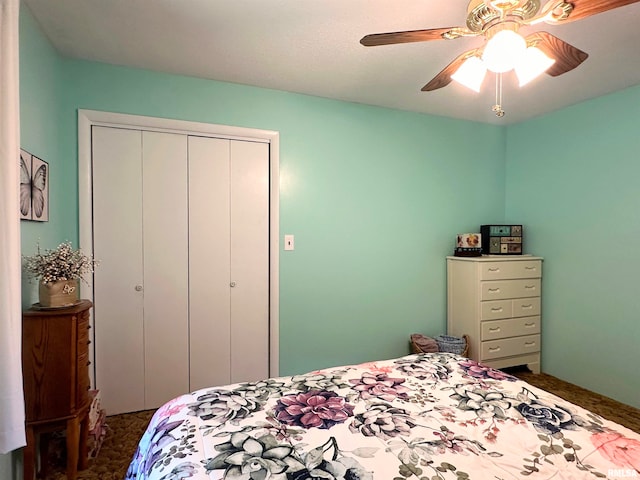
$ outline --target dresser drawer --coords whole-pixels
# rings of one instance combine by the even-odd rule
[[[88,402],[88,392],[90,388],[90,380],[88,367],[90,363],[88,359],[88,353],[85,353],[78,356],[77,363],[77,403],[76,408],[81,408]]]
[[[526,335],[539,334],[541,330],[539,316],[524,317],[500,320],[487,321],[481,323],[481,341],[493,340]]]
[[[494,320],[507,318],[511,318],[513,315],[513,300],[499,300],[493,301],[481,302],[481,320]]]
[[[86,344],[85,345],[89,343],[89,331],[87,325],[78,324],[77,340],[79,344],[84,344]]]
[[[534,353],[540,352],[540,335],[527,335],[527,336],[488,341],[481,343],[481,360],[488,360],[502,357],[506,357]]]
[[[532,297],[540,296],[540,288],[541,282],[540,278],[534,278],[532,279],[518,279],[481,282],[481,300],[496,300],[513,298]]]
[[[482,262],[480,266],[480,279],[483,280],[521,279],[526,278],[540,278],[542,273],[541,270],[542,264],[540,260],[519,260],[517,261],[508,261]]]
[[[481,321],[504,319],[515,317],[535,316],[540,314],[540,297],[531,297],[529,298],[523,298],[507,300],[498,300],[481,302]]]
[[[513,317],[520,317],[533,316],[540,315],[541,306],[540,297],[532,297],[530,298],[514,299],[512,307]]]

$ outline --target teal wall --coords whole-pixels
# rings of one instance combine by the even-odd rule
[[[0,479],[12,480],[18,478],[18,471],[22,468],[15,465],[18,460],[19,455],[15,452],[6,455],[0,454]],[[21,473],[19,478],[22,477]]]
[[[504,130],[497,127],[250,87],[81,61],[65,60],[64,65],[64,91],[60,122],[63,155],[75,162],[77,147],[77,108],[180,119],[280,131],[280,232],[296,235],[296,250],[280,253],[280,373],[297,373],[328,366],[408,354],[408,337],[415,330],[435,334],[445,331],[446,312],[445,255],[452,253],[455,233],[477,230],[477,218],[503,217],[504,187]],[[77,188],[69,186],[69,206],[77,210]]]
[[[583,103],[507,129],[506,219],[525,223],[528,249],[545,258],[543,269],[543,341],[542,370],[550,374],[640,408],[640,274],[640,260],[636,243],[640,236],[640,137],[638,130],[640,107],[640,85]]]
[[[60,59],[45,36],[41,32],[27,8],[23,4],[20,14],[20,83],[21,147],[49,163],[50,171],[50,222],[21,221],[21,242],[23,254],[33,254],[38,243],[44,248],[52,248],[66,240],[75,240],[77,227],[77,206],[68,206],[68,186],[71,181],[77,183],[76,166],[62,157],[60,153],[61,145],[60,140],[59,117],[61,109],[60,92],[62,73]],[[23,306],[28,306],[37,301],[36,285],[25,278],[23,282]]]

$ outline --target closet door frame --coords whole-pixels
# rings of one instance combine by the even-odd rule
[[[93,213],[91,132],[93,126],[119,127],[171,133],[267,143],[269,147],[269,273],[269,377],[279,377],[279,132],[273,131],[153,117],[80,109],[78,113],[79,221],[79,234],[80,248],[88,254],[93,254]],[[93,276],[87,278],[89,285],[82,285],[82,297],[93,301]],[[93,348],[96,339],[92,339],[89,355],[92,367],[90,370],[91,382],[95,387],[95,360]],[[90,323],[93,327],[93,313],[91,309]],[[96,332],[92,327],[91,332]]]

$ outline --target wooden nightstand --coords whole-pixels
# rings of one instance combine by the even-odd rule
[[[27,445],[24,450],[24,480],[33,480],[36,468],[36,435],[60,429],[66,429],[67,463],[67,479],[76,480],[78,466],[81,470],[87,467],[87,443],[88,411],[91,402],[88,393],[90,385],[88,369],[89,313],[92,303],[82,299],[79,304],[72,307],[51,310],[29,309],[23,313],[22,357],[25,404]],[[41,444],[41,456],[44,461],[47,457],[44,440]],[[46,461],[41,464],[46,468]]]

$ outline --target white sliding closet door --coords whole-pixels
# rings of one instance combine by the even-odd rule
[[[143,167],[143,215],[144,289],[145,409],[157,408],[172,398],[189,390],[188,336],[189,320],[188,293],[189,284],[188,261],[188,229],[187,138],[183,135],[142,131]]]
[[[101,391],[102,401],[109,414],[156,408],[168,400],[188,390],[188,316],[187,147],[186,136],[182,135],[105,127],[93,127],[92,140],[93,160],[94,236],[94,255],[101,262],[94,275],[94,315],[96,347],[96,385]]]
[[[211,386],[267,378],[269,374],[269,155],[268,144],[201,137],[189,137],[190,273],[190,390]]]
[[[269,326],[268,321],[269,301],[269,178],[268,145],[261,143],[233,141],[231,146],[231,280],[236,286],[231,289],[231,383],[268,378],[269,366],[265,359],[269,359]]]
[[[191,277],[190,294],[190,376],[191,390],[230,383],[230,364],[231,346],[228,340],[230,336],[230,244],[231,240],[229,218],[230,205],[229,162],[230,140],[199,137],[189,137],[189,188],[190,272]]]
[[[94,256],[100,263],[94,274],[94,323],[96,382],[101,391],[102,401],[109,414],[140,410],[144,408],[144,398],[143,297],[142,293],[135,291],[135,285],[143,285],[142,244],[142,148],[142,136],[140,131],[93,126],[92,131],[93,222]]]

